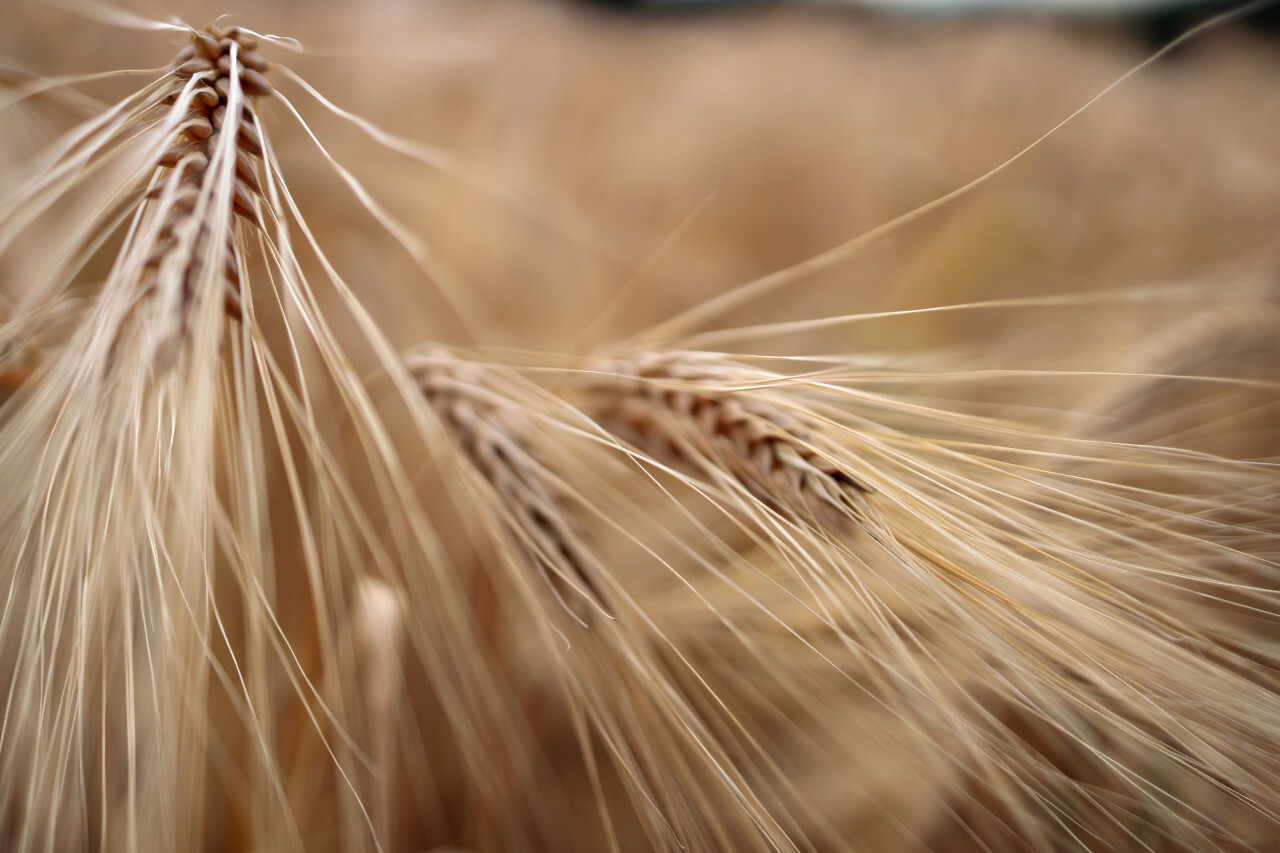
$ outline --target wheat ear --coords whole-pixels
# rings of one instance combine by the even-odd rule
[[[258,224],[254,199],[262,196],[257,164],[263,153],[253,100],[273,92],[262,73],[268,66],[255,50],[257,39],[236,27],[225,32],[211,24],[205,31],[192,33],[192,42],[176,58],[173,79],[186,82],[181,91],[166,95],[163,102],[183,111],[173,140],[160,156],[157,164],[170,172],[167,178],[160,178],[147,194],[161,209],[150,252],[143,263],[137,300],[159,299],[174,307],[169,331],[156,346],[168,352],[185,334],[189,309],[205,265],[213,267],[210,283],[221,281],[224,311],[229,318],[241,319],[241,275],[232,216]]]
[[[948,807],[959,822],[947,831],[1050,847],[1073,837],[1073,827],[1113,845],[1139,824],[1162,838],[1182,834],[1208,846],[1261,838],[1275,823],[1276,762],[1259,757],[1260,744],[1279,735],[1280,702],[1273,690],[1274,650],[1247,626],[1246,612],[1271,620],[1279,609],[1275,566],[1258,543],[1268,536],[1277,493],[1271,468],[1166,449],[1070,440],[1008,421],[954,415],[861,387],[832,368],[789,377],[724,355],[657,352],[574,374],[568,384],[600,427],[621,440],[620,451],[652,471],[673,464],[751,531],[756,542],[797,575],[788,588],[840,637],[841,649],[825,655],[842,672],[856,672],[949,768],[938,777],[965,779]],[[838,523],[811,508],[831,506],[830,470],[862,486]],[[1182,689],[1187,682],[1212,692],[1230,713],[1210,708]],[[777,477],[779,450],[810,477]],[[1167,476],[1159,491],[1147,482],[1156,471]],[[1087,477],[1078,472],[1084,458],[1093,464]]]
[[[483,480],[488,483],[502,507],[510,529],[560,599],[581,620],[588,618],[591,610],[603,609],[603,592],[595,577],[594,560],[582,545],[582,532],[573,529],[561,495],[528,445],[528,438],[538,432],[534,422],[518,403],[494,391],[481,364],[451,356],[442,348],[424,348],[413,353],[406,362],[428,403],[433,407],[463,454]]]
[[[4,409],[0,424],[0,459],[19,488],[0,497],[4,571],[9,594],[0,624],[0,646],[10,674],[0,746],[0,811],[18,849],[78,847],[92,836],[111,849],[192,848],[203,831],[208,722],[191,709],[204,705],[211,681],[225,674],[211,659],[220,616],[211,604],[219,526],[227,524],[216,486],[222,401],[223,338],[230,320],[241,318],[243,266],[236,237],[237,220],[257,221],[258,159],[263,150],[251,99],[270,94],[247,31],[180,30],[190,43],[169,71],[134,95],[70,131],[54,147],[50,166],[13,188],[0,215],[0,251],[9,251],[69,198],[86,202],[22,297],[10,324],[31,341],[50,328],[50,317],[68,319]],[[105,280],[87,288],[83,268],[121,225],[125,235]]]
[[[658,458],[681,464],[718,483],[735,483],[768,508],[795,518],[813,518],[815,513],[855,517],[863,510],[870,488],[837,461],[829,442],[823,438],[821,421],[770,396],[769,384],[754,386],[759,377],[737,372],[727,365],[689,354],[648,354],[629,361],[603,365],[587,382],[592,398],[589,410],[610,432],[630,440]]]

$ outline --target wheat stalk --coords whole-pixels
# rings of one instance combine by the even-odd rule
[[[350,808],[357,837],[374,818],[350,796],[360,759],[344,729],[327,723],[359,712],[358,701],[345,711],[336,669],[352,634],[333,628],[331,610],[347,610],[334,541],[369,534],[363,514],[349,508],[345,477],[325,478],[327,451],[306,386],[299,392],[264,336],[260,318],[274,299],[288,319],[322,329],[286,220],[294,208],[253,102],[272,93],[249,31],[167,27],[189,43],[171,68],[139,92],[65,134],[46,166],[12,189],[0,225],[0,244],[11,258],[71,199],[90,212],[68,224],[35,272],[7,328],[17,341],[44,341],[43,361],[7,403],[0,426],[0,454],[16,484],[0,506],[8,594],[0,633],[8,677],[0,805],[3,825],[21,850],[95,843],[111,849],[192,848],[224,833],[254,835],[273,848],[301,844],[290,801],[312,790],[294,780],[301,771],[333,779],[335,815]],[[307,641],[285,635],[274,608],[279,571],[287,583],[311,584],[320,604],[311,615],[323,664],[309,670]],[[86,284],[85,267],[121,224],[127,223],[105,281]],[[250,223],[266,269],[253,304],[247,249],[252,239],[241,223]],[[277,726],[292,715],[320,733],[319,744]],[[223,781],[230,771],[263,795],[245,802]],[[272,476],[287,484],[283,506],[263,504]],[[292,443],[305,436],[298,458],[319,472],[319,483],[299,473]],[[327,756],[333,770],[309,766],[312,748]],[[209,812],[234,815],[221,830],[204,819]],[[321,340],[320,373],[335,361]],[[290,525],[305,556],[294,565]],[[293,350],[294,369],[316,369]],[[344,365],[338,380],[358,386]],[[281,699],[280,683],[292,684],[292,697]]]

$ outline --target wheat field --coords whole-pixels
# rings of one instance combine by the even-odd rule
[[[1159,52],[1114,26],[1012,17],[918,19],[782,6],[716,14],[644,16],[539,0],[264,4],[248,13],[210,1],[103,5],[76,1],[0,8],[0,848],[26,851],[1273,850],[1280,835],[1280,57],[1276,44],[1225,20]]]

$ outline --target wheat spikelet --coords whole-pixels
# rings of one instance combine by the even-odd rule
[[[263,153],[250,98],[271,94],[270,86],[261,75],[267,62],[251,50],[257,40],[234,29],[225,35],[214,26],[192,36],[193,46],[184,49],[175,62],[174,80],[190,80],[192,85],[163,99],[180,111],[179,99],[185,107],[173,142],[161,155],[157,164],[172,171],[169,178],[148,192],[163,212],[143,266],[133,309],[150,300],[158,300],[169,311],[168,325],[155,345],[162,363],[173,362],[173,350],[185,337],[187,319],[205,263],[218,265],[227,315],[240,319],[240,263],[229,213],[256,222],[253,198],[262,194],[255,162]],[[220,204],[231,201],[230,211],[205,209]],[[230,180],[230,188],[215,185]]]
[[[634,575],[672,569],[650,553],[663,534],[642,540],[630,529],[599,530],[607,517],[597,500],[615,507],[608,515],[639,522],[644,512],[633,489],[589,473],[595,462],[610,467],[586,434],[582,414],[522,381],[508,368],[464,358],[436,347],[414,351],[406,362],[446,432],[445,461],[453,444],[483,481],[473,523],[494,540],[480,549],[481,564],[470,605],[515,701],[506,707],[504,726],[515,731],[531,726],[564,745],[554,752],[527,748],[528,755],[495,756],[488,773],[514,777],[488,828],[472,844],[521,843],[589,849],[598,844],[629,845],[646,837],[652,845],[743,846],[754,848],[784,842],[785,832],[766,802],[769,794],[737,769],[740,748],[714,731],[683,683],[685,666],[670,658],[663,632],[633,593]],[[541,815],[557,801],[560,809],[593,811],[600,825],[567,828]],[[588,786],[577,805],[558,790],[569,781]],[[457,500],[465,507],[472,497],[464,486]],[[611,568],[621,562],[633,568],[622,574]],[[544,578],[531,583],[532,571]]]

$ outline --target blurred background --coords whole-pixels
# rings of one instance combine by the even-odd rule
[[[863,3],[384,0],[261,3],[243,14],[219,0],[125,3],[115,7],[201,25],[217,17],[301,40],[302,52],[266,49],[339,105],[427,150],[432,166],[387,149],[277,73],[272,78],[333,155],[426,245],[415,259],[371,218],[279,101],[264,107],[286,178],[331,259],[403,346],[429,339],[577,352],[620,340],[737,285],[815,257],[984,175],[1059,124],[1185,29],[1227,8],[1220,4],[1114,0],[962,3],[885,0]],[[951,202],[724,316],[707,319],[706,328],[1042,295],[1091,293],[1184,283],[1247,289],[1249,303],[1273,304],[1280,253],[1280,50],[1270,28],[1275,5],[1197,36],[1118,86],[1006,169]],[[741,343],[748,351],[901,353],[943,350],[989,354],[997,347],[1019,361],[1067,351],[1073,368],[1113,367],[1140,327],[1167,324],[1189,310],[1154,303],[1143,310],[1067,309],[934,314]],[[72,1],[54,5],[14,1],[0,8],[0,64],[14,72],[61,74],[163,66],[176,50],[169,34],[103,25],[101,9]],[[80,118],[73,107],[23,102],[0,125],[0,158],[20,164],[60,127]],[[129,77],[87,84],[81,90],[110,102],[138,85]]]

